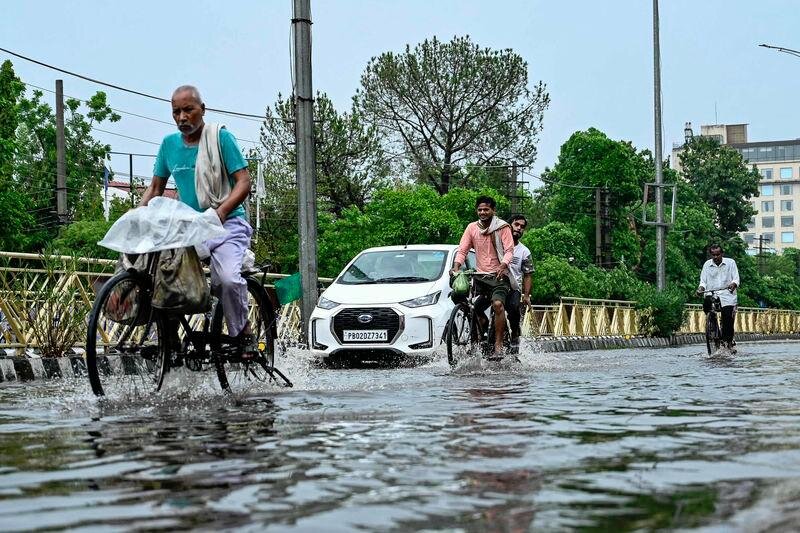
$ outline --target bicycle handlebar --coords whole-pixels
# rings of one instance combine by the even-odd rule
[[[713,289],[707,290],[709,289],[704,290],[703,293],[704,295],[708,294],[712,294],[718,292],[724,291],[727,290],[731,290],[727,287],[720,287],[722,288]]]
[[[488,272],[471,270],[467,269],[469,270],[464,270],[459,272],[469,276],[482,275],[491,275],[496,276],[497,274],[493,272]]]

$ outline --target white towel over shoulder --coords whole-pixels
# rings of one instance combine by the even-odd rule
[[[220,130],[226,127],[222,124],[205,124],[199,142],[195,170],[195,186],[198,203],[202,209],[212,208],[216,209],[230,194],[231,188],[220,145]]]

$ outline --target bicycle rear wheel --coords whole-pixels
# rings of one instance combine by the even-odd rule
[[[242,359],[234,345],[224,346],[222,342],[212,347],[214,361],[221,388],[229,392],[239,392],[259,382],[267,382],[274,379],[276,318],[275,311],[267,293],[256,280],[246,277],[248,296],[248,318],[251,330],[258,344],[258,355],[249,359]],[[213,339],[225,339],[228,333],[222,305],[219,301],[214,312],[211,331]]]
[[[711,312],[706,315],[706,332],[705,332],[708,355],[710,355],[720,348],[720,333],[716,313]]]
[[[106,282],[97,295],[87,324],[86,358],[87,370],[94,395],[119,397],[144,396],[157,392],[161,387],[168,369],[169,351],[163,319],[150,305],[150,284],[143,278],[127,272],[121,272]]]
[[[475,326],[472,322],[472,317],[469,306],[465,303],[460,303],[452,310],[450,319],[447,324],[446,337],[446,343],[448,362],[451,366],[456,366],[458,362],[467,358],[470,354],[474,354],[478,344],[476,339],[480,339],[480,332],[476,330]]]

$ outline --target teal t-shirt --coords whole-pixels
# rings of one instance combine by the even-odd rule
[[[195,186],[195,165],[198,152],[198,145],[188,146],[184,143],[181,132],[176,132],[165,137],[162,142],[155,162],[153,174],[159,178],[168,179],[171,175],[175,181],[181,201],[198,211],[203,211],[198,202]],[[234,136],[226,129],[220,129],[220,143],[223,159],[229,176],[241,169],[247,167],[247,163],[242,154]],[[237,217],[245,217],[244,207],[240,205],[229,214],[228,218]],[[230,178],[232,188],[235,181]]]

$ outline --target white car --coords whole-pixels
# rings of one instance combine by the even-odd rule
[[[312,354],[319,361],[329,365],[360,363],[406,364],[423,362],[430,359],[442,340],[444,330],[454,305],[450,297],[449,273],[455,259],[457,245],[409,245],[371,248],[363,251],[352,260],[320,297],[309,324],[309,336]],[[474,261],[474,252],[470,252],[467,262],[470,267]]]

